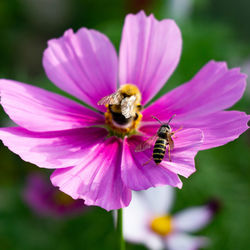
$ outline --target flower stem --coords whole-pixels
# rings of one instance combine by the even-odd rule
[[[122,208],[118,210],[117,223],[117,228],[120,238],[120,250],[124,250],[126,249],[125,244],[125,242],[123,236],[123,216],[122,212],[123,214]]]

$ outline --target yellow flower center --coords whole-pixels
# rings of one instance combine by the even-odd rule
[[[73,204],[74,203],[74,199],[73,199],[68,195],[58,190],[58,191],[55,192],[53,196],[53,198],[56,204],[60,205],[69,206]]]
[[[112,94],[115,95],[115,102],[118,104],[110,104],[106,105],[107,109],[105,116],[105,121],[107,128],[109,132],[109,136],[116,136],[122,138],[126,136],[130,136],[137,133],[137,129],[139,125],[142,118],[142,114],[140,113],[141,107],[141,94],[139,90],[135,85],[131,84],[124,84],[116,93]]]
[[[156,233],[161,236],[165,236],[172,232],[172,220],[171,216],[167,215],[165,216],[157,217],[152,220],[150,226],[151,230],[155,232]]]

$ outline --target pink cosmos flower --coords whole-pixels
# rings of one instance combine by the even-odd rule
[[[194,250],[207,245],[209,241],[206,237],[200,236],[194,236],[189,234],[197,231],[205,227],[211,220],[218,207],[216,202],[212,202],[202,206],[191,207],[175,214],[171,216],[169,213],[173,204],[174,198],[173,188],[167,186],[162,187],[152,188],[145,191],[137,192],[133,192],[133,197],[129,206],[124,209],[123,214],[123,226],[124,238],[129,241],[146,245],[150,249],[156,250],[160,249],[177,250]]]
[[[46,179],[43,175],[37,173],[33,173],[28,176],[26,184],[23,193],[23,197],[26,202],[33,211],[37,214],[48,217],[61,218],[66,216],[70,216],[75,215],[84,211],[86,207],[83,200],[76,200],[72,199],[72,198],[51,185]]]
[[[141,95],[141,103],[144,107],[163,86],[175,69],[179,61],[182,45],[181,33],[174,20],[157,21],[152,14],[148,18],[143,11],[135,15],[129,14],[125,19],[119,55],[119,60],[113,46],[107,37],[97,31],[82,28],[75,33],[70,29],[66,31],[62,37],[50,40],[44,53],[43,64],[48,78],[58,87],[91,106],[93,110],[65,97],[22,83],[11,80],[0,80],[1,103],[5,111],[18,127],[0,128],[0,138],[6,146],[24,160],[43,168],[55,169],[51,177],[52,184],[75,199],[84,199],[85,204],[101,206],[107,210],[116,209],[127,206],[131,199],[131,190],[144,190],[153,186],[168,185],[181,188],[182,183],[177,174],[188,177],[195,172],[194,157],[198,151],[222,145],[235,139],[248,128],[247,123],[249,118],[245,113],[236,111],[224,111],[241,98],[246,85],[246,76],[240,72],[238,68],[229,70],[225,64],[211,61],[198,72],[193,79],[168,93],[139,113],[137,119],[132,119],[125,127],[115,123],[107,107],[96,105],[100,99],[117,91],[117,76],[119,80],[119,85],[132,84],[138,88]],[[151,118],[152,114],[165,123],[174,114],[176,115],[170,124],[173,130],[184,128],[175,134],[174,148],[171,152],[171,162],[166,157],[159,166],[152,161],[144,167],[143,165],[152,156],[152,148],[142,152],[135,152],[135,147],[157,131],[159,123]]]

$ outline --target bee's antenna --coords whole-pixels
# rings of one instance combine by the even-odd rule
[[[152,118],[156,120],[161,124],[163,124],[159,119],[154,116],[151,116]]]
[[[175,114],[173,115],[172,115],[167,123],[168,125],[172,119],[177,115]]]

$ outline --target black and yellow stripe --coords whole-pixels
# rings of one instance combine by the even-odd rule
[[[165,155],[167,143],[167,140],[159,137],[156,141],[154,146],[153,153],[153,158],[156,164],[159,164],[163,159]]]

